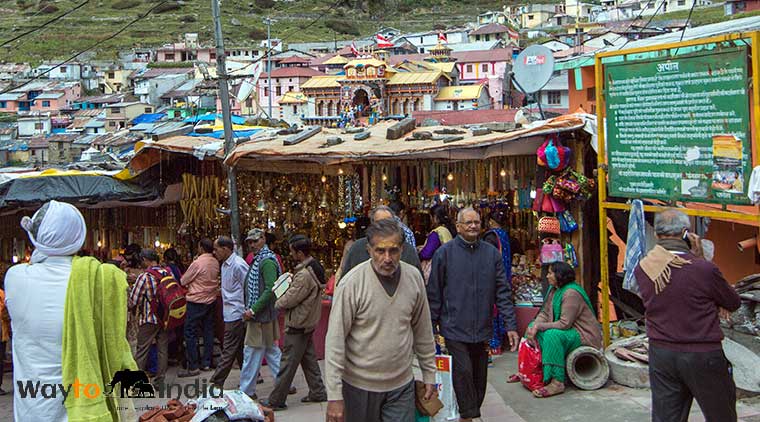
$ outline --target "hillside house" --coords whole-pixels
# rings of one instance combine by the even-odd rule
[[[28,146],[30,154],[30,160],[32,164],[39,165],[44,165],[49,163],[49,145],[46,134],[41,136],[37,136],[27,139],[26,142]]]
[[[78,161],[81,155],[81,150],[72,147],[73,141],[77,139],[80,135],[76,134],[58,134],[47,137],[48,149],[48,160],[50,164],[63,164],[70,163],[74,161]]]
[[[259,104],[262,108],[268,109],[270,93],[272,97],[273,114],[280,108],[279,101],[284,95],[290,92],[300,92],[303,84],[310,79],[317,76],[326,76],[323,73],[308,67],[281,67],[272,71],[272,76],[271,85],[272,93],[269,92],[269,74],[266,72],[262,72],[257,85],[256,91],[258,94]]]
[[[493,23],[484,25],[470,32],[469,37],[470,42],[478,42],[483,41],[488,42],[494,40],[502,40],[513,45],[516,45],[519,38],[519,33],[504,25],[496,23]]]
[[[52,119],[49,113],[42,114],[34,114],[20,115],[17,120],[18,128],[18,137],[29,137],[45,135],[52,133]]]
[[[32,69],[28,64],[24,63],[2,63],[0,66],[0,81],[11,81],[28,77],[30,76]]]
[[[131,121],[140,115],[147,113],[153,113],[154,109],[152,105],[140,102],[128,102],[122,103],[110,104],[106,106],[106,113],[105,126],[107,132],[115,132],[128,128]]]
[[[408,43],[414,46],[420,54],[427,54],[431,48],[435,48],[439,43],[439,34],[444,33],[447,39],[447,45],[452,48],[457,44],[466,43],[469,41],[468,35],[470,31],[468,28],[452,28],[442,31],[429,31],[409,34],[405,34],[392,40],[393,43],[398,45]]]
[[[156,68],[136,73],[131,76],[134,88],[134,95],[138,97],[140,102],[158,106],[161,102],[160,97],[179,86],[192,77],[194,70],[193,68]]]
[[[36,111],[48,111],[55,112],[67,108],[81,97],[81,85],[79,82],[45,81],[35,81],[0,96],[0,112],[6,112],[10,113]],[[42,99],[38,97],[45,95]]]
[[[724,4],[724,11],[726,16],[734,15],[740,13],[750,12],[760,10],[760,0],[727,0]]]
[[[490,108],[491,104],[491,99],[485,86],[481,84],[466,86],[449,86],[441,88],[434,100],[434,105],[433,110],[439,111],[450,110],[454,111],[465,110],[476,110],[482,108]]]
[[[503,25],[507,25],[509,21],[507,16],[505,12],[499,11],[490,11],[478,15],[477,20],[477,25],[485,25],[495,23]]]
[[[543,27],[551,22],[551,18],[557,14],[564,13],[564,4],[560,5],[550,4],[528,4],[530,5],[520,6],[519,13],[521,28],[526,28],[530,29]]]
[[[103,95],[83,97],[72,103],[71,108],[75,110],[97,110],[105,108],[109,104],[114,104],[123,102],[126,96],[123,94],[107,94]]]

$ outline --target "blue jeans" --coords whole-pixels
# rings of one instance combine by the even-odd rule
[[[258,348],[247,346],[244,347],[244,353],[243,364],[240,375],[240,390],[251,396],[255,394],[256,390],[256,382],[262,363],[264,357],[266,357],[268,365],[276,382],[280,367],[281,352],[278,345],[274,344],[265,348]]]
[[[187,308],[184,332],[186,343],[186,353],[188,370],[196,370],[202,367],[210,367],[212,359],[214,339],[214,331],[215,303],[207,304],[200,304],[191,302],[187,302]],[[202,331],[204,342],[204,352],[202,362],[200,360],[198,347],[199,325]]]

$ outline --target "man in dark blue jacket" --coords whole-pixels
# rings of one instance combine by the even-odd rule
[[[440,334],[444,337],[447,348],[453,359],[453,385],[457,398],[461,420],[466,421],[479,417],[487,386],[488,342],[492,335],[492,311],[495,303],[506,324],[511,351],[516,350],[519,340],[516,319],[512,303],[510,285],[507,281],[501,255],[495,247],[480,240],[481,221],[479,213],[470,207],[460,211],[457,217],[457,229],[459,236],[440,247],[433,257],[431,275],[427,289],[433,327],[438,326]]]

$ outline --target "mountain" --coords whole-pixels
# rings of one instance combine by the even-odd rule
[[[99,59],[112,59],[119,50],[135,47],[152,47],[179,40],[186,32],[197,32],[202,43],[213,43],[210,0],[4,0],[0,4],[0,44],[4,44],[12,38],[35,28],[81,5],[78,9],[40,29],[12,42],[0,49],[0,62],[39,62],[66,58],[107,38],[136,18],[157,6],[152,12],[112,39],[101,43],[93,50]],[[391,26],[403,31],[431,30],[436,26],[452,26],[474,21],[478,14],[490,10],[500,10],[505,2],[492,0],[341,0],[335,2],[326,0],[222,0],[222,21],[226,42],[231,45],[256,45],[266,37],[266,27],[262,21],[268,14],[276,21],[271,28],[273,38],[281,38],[286,42],[349,39],[367,36],[383,26]]]

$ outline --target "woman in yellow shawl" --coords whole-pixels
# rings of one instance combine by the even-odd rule
[[[439,204],[432,207],[430,210],[431,217],[434,229],[429,234],[424,245],[419,248],[419,256],[424,277],[426,284],[430,275],[431,263],[434,253],[444,244],[451,240],[456,230],[452,230],[453,225],[445,207]]]

